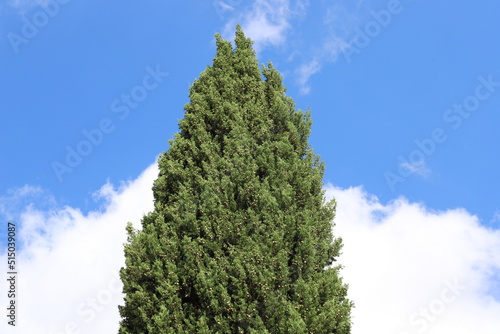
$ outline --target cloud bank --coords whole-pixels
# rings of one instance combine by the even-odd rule
[[[18,322],[15,329],[6,324],[6,312],[3,306],[0,333],[32,334],[93,333],[117,333],[119,318],[117,304],[123,304],[122,285],[118,275],[119,269],[124,265],[123,244],[126,240],[125,225],[130,221],[138,229],[143,215],[153,209],[152,182],[157,176],[157,165],[151,165],[135,180],[124,184],[116,190],[109,184],[105,184],[96,195],[107,203],[101,212],[92,212],[84,216],[79,209],[68,207],[55,209],[41,210],[31,206],[26,207],[17,222],[18,228],[17,235],[21,240],[23,248],[18,253]],[[7,305],[6,283],[3,278],[0,282],[0,305]],[[0,262],[4,264],[7,262],[4,250],[0,250]]]
[[[459,209],[436,212],[416,203],[409,203],[403,197],[385,205],[359,187],[344,189],[326,186],[327,197],[335,197],[338,203],[335,233],[344,239],[344,249],[340,261],[345,267],[343,275],[350,288],[350,295],[356,304],[353,314],[354,327],[353,334],[370,333],[387,333],[402,334],[425,333],[434,334],[499,333],[500,326],[500,294],[498,288],[500,281],[500,230],[492,230],[481,225],[477,218],[463,209]]]
[[[345,281],[350,285],[349,294],[356,304],[353,314],[353,334],[412,334],[416,333],[497,334],[500,328],[500,293],[498,289],[500,266],[500,231],[484,228],[476,218],[463,209],[435,212],[422,205],[399,199],[384,205],[360,188],[341,189],[327,184],[325,188],[327,197],[335,197],[338,203],[335,233],[344,239],[343,254],[338,261],[346,267],[341,271]],[[18,221],[18,236],[23,239],[23,248],[19,253],[19,316],[16,328],[7,326],[5,316],[0,326],[0,332],[8,334],[117,333],[119,320],[117,306],[122,303],[121,283],[117,274],[124,262],[123,245],[126,239],[125,226],[129,220],[138,228],[143,215],[153,209],[151,186],[157,175],[157,166],[153,163],[135,180],[122,184],[118,189],[107,183],[96,194],[106,202],[101,210],[84,215],[79,209],[67,207],[62,208],[40,209],[33,205],[25,207]],[[0,305],[6,305],[6,293],[0,293]],[[0,280],[0,291],[7,291],[6,281]],[[6,263],[5,253],[1,250],[0,263]]]

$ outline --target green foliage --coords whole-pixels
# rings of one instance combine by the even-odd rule
[[[322,181],[324,166],[308,145],[311,123],[309,112],[296,111],[293,100],[286,96],[280,73],[270,64],[260,69],[252,45],[238,26],[234,46],[216,34],[217,52],[212,65],[205,70],[190,88],[190,102],[184,106],[185,116],[180,122],[180,131],[170,143],[169,150],[159,158],[159,175],[154,185],[155,210],[142,218],[142,231],[134,231],[129,223],[127,229],[129,238],[125,248],[126,266],[121,272],[126,297],[124,306],[119,308],[122,319],[119,333],[124,334],[157,333],[349,333],[351,302],[346,298],[347,288],[339,276],[339,266],[332,266],[341,249],[341,240],[332,235],[335,201],[325,203]]]

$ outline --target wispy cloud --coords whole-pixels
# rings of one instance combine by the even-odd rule
[[[23,14],[27,11],[33,7],[38,6],[43,6],[47,4],[50,0],[11,0],[8,4],[8,5],[16,10],[21,14]]]
[[[293,72],[301,94],[307,94],[312,90],[309,82],[311,77],[320,71],[324,64],[337,61],[338,57],[346,50],[351,47],[354,41],[354,32],[359,20],[358,13],[362,2],[358,0],[357,4],[341,2],[329,6],[319,2],[315,3],[304,0],[257,0],[247,7],[241,5],[236,8],[227,8],[233,14],[224,27],[224,37],[231,40],[234,33],[234,27],[237,23],[241,24],[245,32],[254,42],[255,49],[258,53],[267,47],[283,47],[290,54],[289,61],[293,60],[297,54],[300,63]],[[311,5],[323,7],[324,16],[320,24],[319,31],[313,31],[314,38],[310,39],[303,33],[307,31],[296,29],[302,21],[306,22],[308,10]],[[319,36],[320,44],[310,45],[310,40],[317,40]],[[293,44],[288,42],[293,36]]]
[[[17,8],[21,7],[25,7],[37,5],[44,5],[48,3],[50,1],[48,0],[12,0],[9,2],[10,6]]]
[[[491,221],[491,223],[500,223],[500,210],[499,210],[495,211],[495,212]]]
[[[313,59],[300,65],[295,72],[300,94],[307,95],[311,92],[310,78],[314,75],[320,72],[325,65],[330,62],[336,62],[338,58],[344,51],[350,47],[352,43],[341,37],[332,33],[325,37],[317,52],[311,56]]]
[[[246,35],[254,40],[254,47],[258,52],[268,45],[275,46],[284,43],[287,30],[291,27],[289,21],[292,15],[289,0],[257,0],[246,10],[242,10],[236,13],[236,15],[227,22],[224,34],[227,36],[232,35],[236,24],[240,23]]]
[[[311,88],[308,84],[309,78],[313,75],[321,70],[321,66],[319,60],[313,59],[312,61],[299,67],[296,71],[297,76],[297,80],[300,86],[300,94],[306,95],[310,93]]]
[[[425,160],[421,160],[411,163],[406,161],[401,163],[400,166],[404,169],[408,171],[409,173],[419,175],[424,177],[429,175],[431,172],[426,163]]]
[[[55,200],[52,195],[41,188],[37,186],[24,185],[24,186],[8,190],[6,194],[0,197],[0,217],[5,220],[15,220],[20,217],[15,213],[21,212],[23,208],[30,207],[35,202],[40,203],[44,203],[44,209],[55,205]]]
[[[301,76],[301,69],[309,67],[312,62],[316,68],[321,68],[326,64],[331,63],[335,63],[344,52],[351,47],[354,42],[355,36],[354,32],[356,27],[359,22],[360,18],[359,12],[362,2],[358,1],[356,5],[349,3],[342,3],[338,2],[324,9],[324,15],[322,23],[321,33],[323,36],[319,45],[313,46],[314,53],[307,56],[313,60],[305,60],[305,63],[299,67],[297,81],[300,87],[301,94],[309,94],[311,90],[309,82],[310,78],[319,71],[313,71],[307,76]]]

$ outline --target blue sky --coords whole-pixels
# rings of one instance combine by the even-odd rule
[[[272,61],[283,74],[288,93],[302,109],[311,108],[314,122],[310,144],[328,165],[324,180],[343,187],[361,185],[384,202],[402,195],[438,210],[462,207],[477,215],[486,225],[491,223],[500,207],[499,180],[500,161],[495,154],[500,135],[495,126],[500,121],[500,44],[498,15],[500,4],[494,1],[473,3],[402,1],[392,9],[390,1],[360,2],[356,5],[340,1],[308,2],[292,3],[288,13],[274,13],[276,23],[268,29],[256,23],[248,29],[248,35],[256,37],[260,63]],[[244,14],[253,2],[232,0],[225,2],[191,2],[153,1],[137,5],[112,2],[96,3],[73,1],[59,5],[55,15],[44,21],[38,5],[3,6],[0,45],[2,112],[0,153],[2,157],[0,189],[2,193],[27,184],[49,190],[59,202],[89,210],[96,207],[91,195],[105,181],[117,182],[134,178],[160,153],[166,150],[187,102],[188,87],[214,56],[213,34],[219,32],[232,39],[235,23],[245,24]],[[148,67],[169,74],[126,115],[113,111],[111,103],[142,83]],[[447,110],[473,96],[481,77],[496,82],[495,91],[465,118],[456,113],[450,114],[448,123],[443,119]],[[112,131],[89,148],[82,144],[81,150],[89,154],[74,168],[67,165],[68,147],[74,150],[87,138],[82,132],[95,130],[103,119],[110,119]],[[409,156],[418,148],[414,141],[430,139],[435,128],[443,129],[446,140],[428,148],[429,154]],[[41,25],[32,38],[26,38],[23,18]],[[410,175],[399,173],[400,156],[418,168]],[[54,161],[68,166],[59,179],[53,167]],[[382,13],[377,23],[374,13]],[[461,122],[456,130],[451,127]]]
[[[167,150],[188,99],[188,87],[211,61],[215,52],[214,33],[219,32],[227,39],[233,39],[235,24],[241,24],[249,37],[253,38],[260,63],[272,62],[283,75],[288,92],[300,109],[311,108],[313,121],[310,144],[326,163],[325,183],[337,191],[357,190],[358,198],[348,203],[372,203],[371,215],[382,212],[382,217],[391,216],[401,199],[410,206],[417,205],[425,215],[447,216],[448,212],[461,212],[475,230],[490,231],[487,238],[497,237],[500,224],[499,132],[500,116],[500,2],[493,0],[482,0],[477,2],[389,0],[328,1],[284,0],[146,1],[141,3],[110,1],[105,2],[12,0],[0,2],[0,90],[2,94],[0,132],[0,219],[12,219],[27,227],[22,247],[29,253],[40,242],[51,250],[50,227],[67,207],[87,218],[108,212],[117,194],[125,194],[162,152]],[[5,247],[5,233],[2,229],[0,246]],[[148,211],[146,207],[137,209],[140,214]]]

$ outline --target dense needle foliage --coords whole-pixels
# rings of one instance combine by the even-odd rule
[[[136,231],[128,224],[129,239],[125,247],[126,267],[120,271],[126,297],[124,306],[119,307],[122,318],[119,332],[123,334],[142,333],[277,333],[349,333],[351,325],[350,312],[352,304],[346,297],[347,288],[339,276],[339,266],[332,265],[339,254],[342,241],[332,235],[335,202],[325,202],[322,184],[324,165],[308,145],[311,123],[309,113],[296,110],[292,98],[286,96],[280,73],[270,64],[260,69],[251,43],[238,26],[234,46],[216,34],[217,50],[212,66],[207,67],[191,87],[184,117],[179,123],[180,131],[170,143],[170,147],[159,159],[159,175],[153,186],[155,210],[143,217],[141,231]]]

